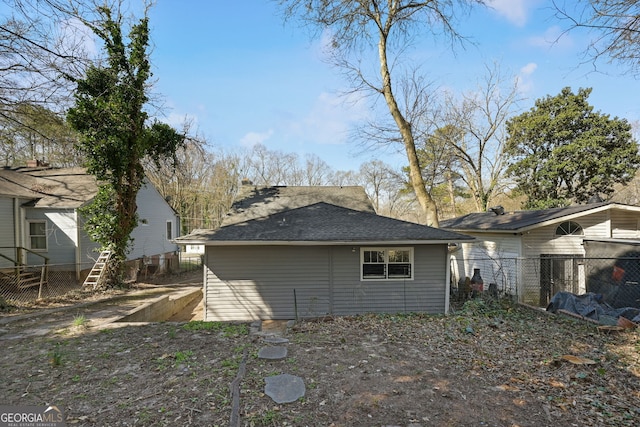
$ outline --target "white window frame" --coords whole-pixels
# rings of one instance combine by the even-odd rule
[[[414,280],[414,247],[360,247],[360,277],[361,281],[389,281]],[[409,264],[410,272],[409,276],[397,277],[389,277],[389,264],[397,264],[392,261],[389,261],[389,253],[393,251],[408,251],[409,255],[409,261],[398,263],[399,264]],[[365,276],[364,269],[365,264],[380,264],[384,265],[384,273],[377,276]],[[365,262],[365,252],[382,252],[382,260],[378,263]]]
[[[175,237],[173,237],[174,231],[174,225],[172,220],[167,220],[166,222],[165,231],[165,235],[167,240],[171,240]]]
[[[48,227],[47,220],[27,220],[27,238],[29,249],[35,252],[44,252],[48,251]],[[44,235],[36,234],[31,234],[31,224],[44,224]],[[44,238],[44,248],[33,248],[33,238]]]

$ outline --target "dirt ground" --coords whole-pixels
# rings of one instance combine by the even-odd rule
[[[98,328],[82,323],[46,336],[4,339],[0,333],[0,402],[4,405],[56,405],[64,410],[68,425],[91,426],[229,426],[236,412],[241,426],[637,426],[640,415],[640,339],[637,329],[607,334],[588,323],[500,302],[476,300],[447,316],[409,315],[374,315],[301,322],[279,333],[289,340],[285,359],[272,361],[258,358],[258,350],[266,344],[259,335],[251,334],[249,324],[189,322],[113,325]],[[277,404],[265,393],[265,377],[287,373],[304,379],[306,395],[293,403]],[[239,383],[238,407],[234,409],[231,383]],[[11,322],[0,327],[16,332]]]

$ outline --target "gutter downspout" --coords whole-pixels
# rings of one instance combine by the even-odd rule
[[[77,209],[74,209],[74,221],[76,229],[76,235],[77,243],[75,252],[76,268],[76,280],[80,282],[81,274],[81,268],[82,270],[81,261],[81,242],[82,244],[81,235],[81,228],[79,223],[80,217]]]
[[[21,230],[22,218],[20,214],[19,199],[15,197],[13,199],[13,219],[14,225],[13,223],[14,233],[14,247],[16,248],[16,252],[15,256],[20,260],[21,258],[21,254],[18,254],[18,248],[24,246],[20,243],[22,243],[22,237],[21,239],[22,234]]]
[[[445,285],[445,315],[449,314],[450,296],[451,287],[450,289],[451,271],[451,255],[447,247],[445,245],[445,252],[446,256],[445,257],[446,262]]]

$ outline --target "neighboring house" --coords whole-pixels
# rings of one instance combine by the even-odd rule
[[[553,209],[507,212],[498,207],[489,212],[470,214],[440,222],[441,228],[466,234],[478,238],[474,243],[464,243],[454,257],[456,261],[453,274],[457,278],[470,277],[474,268],[480,268],[485,285],[491,282],[496,283],[500,289],[519,295],[524,302],[545,306],[557,290],[565,290],[579,294],[587,292],[589,278],[593,276],[590,269],[603,268],[585,262],[585,256],[609,257],[619,251],[586,254],[587,241],[629,242],[640,238],[640,207],[614,203],[603,202]]]
[[[97,193],[98,188],[95,178],[81,168],[70,168],[29,167],[25,168],[5,168],[0,170],[0,267],[12,266],[12,261],[18,261],[22,264],[42,265],[46,258],[52,269],[74,269],[79,280],[80,270],[90,268],[97,257],[98,245],[89,238],[83,228],[83,220],[78,210],[90,202]],[[133,241],[132,251],[128,255],[128,260],[144,259],[147,264],[153,264],[155,268],[164,268],[169,257],[174,257],[179,247],[171,241],[178,236],[179,219],[176,213],[150,183],[146,182],[138,193],[137,201],[140,224],[132,233]]]
[[[468,236],[377,215],[362,187],[261,187],[243,186],[230,214],[218,230],[199,230],[176,240],[182,245],[205,245],[204,302],[204,319],[216,320],[292,319],[302,317],[320,317],[328,315],[351,315],[368,312],[415,312],[446,313],[449,305],[449,243],[471,241]]]

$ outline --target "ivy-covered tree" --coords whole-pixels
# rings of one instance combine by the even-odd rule
[[[119,282],[131,240],[131,233],[138,224],[136,196],[143,183],[144,176],[143,161],[148,158],[157,161],[174,157],[176,150],[184,144],[184,137],[168,125],[155,121],[149,124],[149,117],[144,108],[148,100],[146,91],[148,79],[151,75],[148,55],[149,39],[148,17],[144,17],[131,27],[128,39],[123,36],[121,18],[113,18],[111,9],[102,6],[98,11],[101,18],[97,23],[85,22],[103,43],[106,54],[106,63],[89,66],[85,77],[76,81],[75,104],[68,112],[67,118],[72,127],[80,133],[79,149],[86,155],[88,172],[96,176],[99,183],[99,192],[92,203],[84,209],[89,235],[106,249],[111,250],[114,263],[107,284],[115,284]]]
[[[634,176],[640,165],[637,142],[632,137],[631,126],[626,120],[593,111],[593,107],[587,101],[592,89],[580,89],[576,95],[567,86],[560,94],[537,100],[532,109],[507,121],[507,153],[512,157],[508,172],[517,185],[516,190],[527,196],[526,209],[537,209],[567,206],[573,203],[587,203],[593,196],[608,197],[613,193],[614,183],[628,183]]]

